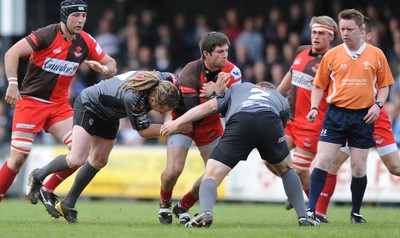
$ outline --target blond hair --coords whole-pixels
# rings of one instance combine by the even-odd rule
[[[162,80],[159,74],[155,71],[142,71],[135,75],[122,85],[122,89],[131,89],[138,93],[147,93],[156,99],[158,105],[163,106],[167,106],[171,108],[176,108],[179,104],[180,97],[178,88],[172,83],[166,80]]]
[[[337,23],[330,17],[325,15],[321,16],[316,16],[312,17],[312,18],[309,25],[311,29],[314,24],[319,24],[323,25],[328,26],[334,29],[335,33],[337,31],[338,27]]]

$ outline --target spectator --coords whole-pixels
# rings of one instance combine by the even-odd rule
[[[253,73],[253,78],[254,79],[250,80],[256,84],[264,81],[268,81],[266,74],[266,67],[264,63],[265,62],[259,61],[254,64],[252,69]]]
[[[272,80],[272,66],[276,63],[282,62],[281,61],[281,56],[279,47],[275,44],[268,44],[265,50],[265,57],[266,73],[267,81],[271,82]]]
[[[112,57],[118,59],[120,52],[120,48],[121,40],[119,36],[115,33],[114,24],[115,26],[115,12],[111,10],[107,10],[103,17],[99,20],[99,26],[98,31],[94,36],[94,37],[99,44],[102,45],[103,50]]]
[[[307,44],[310,42],[311,30],[309,26],[312,17],[316,15],[315,12],[315,2],[312,0],[305,0],[303,3],[304,19],[304,23],[301,35],[302,43],[303,44]]]
[[[146,45],[142,45],[139,47],[138,56],[139,66],[137,67],[141,70],[154,70],[155,67],[153,55],[153,52],[150,46]]]
[[[233,8],[229,8],[228,10],[227,8],[225,15],[224,24],[222,27],[222,31],[228,38],[234,47],[237,38],[243,30],[243,29],[241,25],[241,21],[239,15],[238,10]]]
[[[265,26],[264,32],[264,36],[266,44],[278,44],[281,43],[277,41],[279,41],[278,30],[277,28],[278,24],[282,19],[281,13],[280,9],[276,7],[272,7],[269,11],[268,16],[269,16],[267,24]]]
[[[283,78],[285,73],[285,70],[283,64],[280,62],[278,62],[271,65],[271,67],[270,72],[271,70],[271,77],[270,82],[276,87],[279,85]]]
[[[262,52],[264,48],[264,41],[263,37],[261,33],[255,30],[254,25],[254,19],[251,17],[246,17],[244,21],[244,29],[239,35],[234,45],[235,45],[235,49],[241,46],[245,46],[247,49],[249,61],[254,62],[261,61],[263,57]]]
[[[154,54],[155,64],[155,69],[159,71],[169,72],[173,72],[175,69],[176,68],[174,64],[173,65],[174,62],[171,57],[168,49],[165,45],[161,44],[156,46]]]
[[[283,55],[282,61],[284,69],[285,72],[289,71],[292,62],[294,57],[295,52],[294,52],[296,48],[293,48],[289,43],[285,43],[282,50],[283,52],[282,57]]]
[[[300,3],[298,2],[294,2],[290,4],[289,11],[289,31],[292,32],[301,32],[302,29],[304,24],[304,19],[302,7]]]
[[[301,44],[301,37],[299,33],[295,32],[290,32],[288,38],[288,42],[290,46],[294,49],[297,49]]]
[[[147,46],[151,49],[155,49],[154,48],[157,43],[158,36],[157,35],[157,28],[154,11],[150,9],[146,8],[141,11],[139,20],[138,25],[140,41],[142,46]]]
[[[243,70],[248,67],[251,68],[253,64],[253,62],[249,59],[248,54],[248,49],[246,46],[242,45],[238,45],[235,50],[235,64],[239,69]],[[243,81],[246,81],[245,77],[244,76]],[[251,78],[247,78],[248,81]]]
[[[138,27],[135,25],[128,25],[126,28],[125,32],[126,36],[125,35],[124,52],[124,56],[122,57],[123,61],[122,66],[122,71],[125,72],[130,70],[131,69],[138,69],[140,64],[139,59],[139,49],[141,45],[140,37],[139,36],[138,31]]]
[[[196,58],[198,54],[197,47],[197,42],[194,42],[188,37],[189,33],[189,28],[187,25],[187,16],[181,12],[174,15],[173,19],[172,32],[173,41],[179,46],[175,49],[172,49],[171,53],[174,57],[175,62],[176,61],[175,65],[178,67],[183,67],[187,62],[192,60]]]

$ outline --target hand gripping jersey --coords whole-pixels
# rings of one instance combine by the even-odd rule
[[[203,60],[200,59],[189,63],[185,66],[180,75],[180,82],[179,80],[180,87],[183,97],[187,95],[199,94],[200,90],[205,83],[212,81],[216,82],[216,78],[210,79],[207,78],[204,65]],[[225,67],[221,69],[222,72],[226,72],[231,75],[230,82],[228,88],[232,85],[237,83],[241,83],[242,78],[240,69],[228,60]],[[198,124],[194,124],[194,126],[199,126],[206,125],[212,122],[219,120],[219,114],[211,114],[205,118]],[[172,116],[174,119],[182,115],[184,111],[178,110],[172,111]],[[203,103],[207,101],[207,98],[200,98],[200,103]]]
[[[58,24],[53,24],[35,31],[25,38],[33,49],[34,51],[30,56],[27,71],[21,85],[21,95],[31,97],[44,102],[60,102],[68,100],[68,90],[71,82],[81,62],[88,58],[99,62],[105,55],[105,53],[91,35],[83,31],[71,41],[66,41],[62,32],[60,23]]]

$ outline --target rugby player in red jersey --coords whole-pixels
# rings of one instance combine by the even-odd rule
[[[311,46],[301,46],[297,51],[297,55],[293,61],[290,71],[286,75],[277,89],[281,93],[289,95],[289,103],[291,107],[290,116],[285,130],[286,140],[290,149],[295,149],[292,158],[293,165],[301,180],[305,194],[309,196],[310,167],[317,151],[318,138],[322,128],[322,123],[327,105],[325,100],[322,101],[318,110],[320,111],[319,117],[315,118],[314,123],[309,123],[306,118],[309,111],[309,105],[311,105],[311,91],[313,86],[312,82],[317,71],[320,62],[323,56],[330,48],[330,44],[333,40],[337,25],[333,19],[327,16],[316,16],[311,19],[310,25],[311,31]],[[292,208],[291,204],[287,201],[285,206],[288,209]]]
[[[87,62],[92,69],[108,78],[116,74],[116,61],[105,53],[92,36],[83,30],[87,17],[87,3],[82,0],[66,0],[61,3],[61,22],[38,29],[16,43],[5,53],[5,70],[9,85],[6,92],[5,101],[15,108],[13,120],[10,156],[0,170],[0,202],[4,197],[30,153],[37,133],[43,129],[50,134],[57,140],[62,142],[70,149],[72,142],[71,132],[73,111],[68,98],[68,91],[71,82],[80,65],[85,60],[90,58]],[[56,198],[53,191],[63,180],[76,170],[70,169],[53,175],[38,194],[31,194],[29,198],[33,204],[37,204],[38,198],[45,204],[48,211],[58,216],[57,212],[54,208]],[[17,79],[18,64],[19,58],[30,55],[27,71],[22,80]],[[19,81],[23,82],[18,85]]]
[[[228,60],[228,51],[230,44],[229,40],[224,34],[217,32],[209,32],[204,35],[199,43],[201,58],[195,61],[188,63],[183,69],[180,75],[180,87],[183,97],[184,105],[171,113],[174,120],[182,115],[187,110],[205,102],[216,95],[214,90],[216,81],[220,72],[229,73],[230,77],[228,87],[237,83],[241,83],[241,70]],[[168,136],[167,159],[166,167],[161,176],[159,222],[163,224],[172,224],[172,215],[171,206],[173,189],[184,167],[189,149],[194,141],[199,151],[205,164],[223,132],[223,127],[218,114],[211,114],[203,119],[192,123],[193,129],[191,133],[181,133]],[[199,188],[202,177],[198,177],[190,191],[183,196],[179,203],[174,206],[173,211],[175,215],[179,220],[181,224],[185,224],[190,220],[189,209],[199,200]]]

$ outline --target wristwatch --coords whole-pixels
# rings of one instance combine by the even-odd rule
[[[383,106],[382,102],[377,101],[376,103],[375,101],[376,106],[377,104],[379,108],[382,109],[383,107]]]

